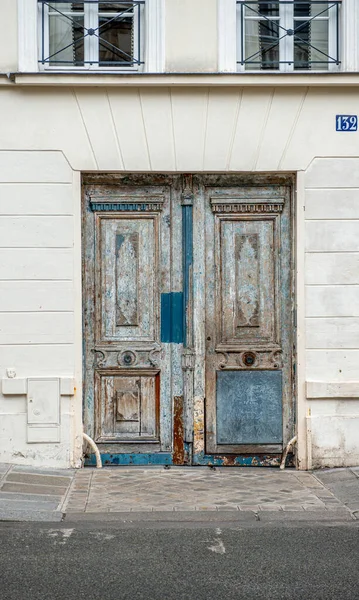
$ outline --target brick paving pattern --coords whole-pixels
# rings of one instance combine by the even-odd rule
[[[205,467],[165,469],[161,467],[143,468],[131,467],[132,468],[85,469],[76,473],[67,501],[62,509],[67,513],[127,512],[182,511],[315,511],[349,510],[316,477],[309,473],[294,471],[280,471],[276,469],[238,469],[222,468],[210,469]]]
[[[152,512],[151,520],[161,513],[181,512],[220,513],[230,519],[230,512],[249,516],[259,514],[275,517],[285,513],[301,520],[317,518],[359,520],[359,468],[317,471],[313,473],[265,468],[219,468],[211,469],[207,467],[126,467],[95,469],[67,470],[41,469],[0,464],[0,520],[45,521],[60,521],[67,517],[111,515],[131,513]]]

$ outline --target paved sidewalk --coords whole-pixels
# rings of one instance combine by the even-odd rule
[[[313,474],[290,470],[243,468],[219,468],[211,469],[204,467],[181,468],[172,467],[168,469],[157,467],[143,469],[135,468],[110,469],[86,469],[76,473],[67,501],[64,506],[65,513],[97,513],[187,511],[251,511],[256,513],[266,511],[323,511],[349,512],[343,503]],[[359,479],[353,474],[359,495]]]
[[[169,521],[174,512],[177,520],[193,512],[191,519],[202,519],[206,513],[219,518],[252,518],[258,520],[292,520],[359,521],[359,468],[319,471],[312,473],[289,470],[262,468],[154,467],[112,467],[100,469],[87,468],[77,471],[69,470],[36,469],[27,467],[0,465],[0,520],[15,520],[54,521],[99,518],[111,520],[129,515],[137,519],[143,512],[149,520],[162,519]]]
[[[334,469],[314,472],[317,479],[322,482],[331,493],[347,507],[355,518],[359,520],[359,467],[348,469]]]
[[[37,521],[60,522],[63,518],[62,508],[70,487],[75,471],[71,470],[42,469],[4,464],[0,464],[0,520],[13,521]]]

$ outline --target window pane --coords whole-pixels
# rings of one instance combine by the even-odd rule
[[[84,13],[84,2],[61,2],[51,3],[51,0],[49,2],[49,14],[59,14],[59,12],[70,15],[74,13]]]
[[[328,64],[320,64],[321,60],[325,63],[328,59],[328,20],[313,20],[309,22],[297,21],[294,22],[295,29],[297,32],[294,36],[294,60],[296,69],[328,69]]]
[[[260,20],[247,20],[245,24],[245,57],[247,69],[279,69],[279,26],[276,21]]]
[[[84,18],[83,14],[79,14],[68,9],[70,5],[66,5],[66,14],[53,13],[49,15],[49,61],[51,65],[69,64],[82,66],[84,59],[84,43],[83,38],[85,34],[84,29]],[[61,6],[66,3],[61,3],[55,6],[59,11]]]
[[[120,15],[115,16],[99,16],[99,58],[100,64],[112,63],[116,63],[132,64],[133,58],[133,17],[124,17]]]
[[[297,17],[308,17],[311,13],[311,6],[310,2],[304,2],[302,3],[295,3],[294,6],[294,16]]]
[[[322,17],[327,17],[329,14],[328,8],[329,4],[328,2],[325,2],[317,4],[313,4],[309,2],[305,2],[301,3],[296,3],[294,6],[294,17],[312,17],[316,15],[320,15]]]
[[[116,13],[126,11],[131,11],[134,9],[133,8],[130,4],[122,2],[100,2],[99,5],[99,11],[100,13],[109,12]]]
[[[279,17],[279,7],[278,3],[270,2],[256,2],[249,4],[245,5],[245,17],[254,17],[259,15],[269,17]]]

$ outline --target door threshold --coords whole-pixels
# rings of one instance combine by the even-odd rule
[[[282,458],[282,454],[270,454],[266,455],[262,454],[254,455],[239,455],[227,454],[219,455],[215,454],[211,455],[201,453],[193,455],[193,465],[203,466],[234,467],[280,467]],[[294,457],[292,454],[288,454],[286,462],[286,467],[295,467]]]
[[[100,454],[103,466],[128,466],[135,465],[133,466],[158,465],[173,465],[172,453],[160,452],[157,453],[101,453]],[[95,454],[90,454],[85,459],[84,466],[96,467],[96,458]]]
[[[281,463],[282,454],[272,455],[252,455],[248,456],[240,455],[206,455],[201,453],[193,455],[193,462],[181,465],[175,465],[184,467],[193,466],[224,467],[279,467]],[[100,453],[103,466],[156,466],[174,465],[172,452],[159,452],[157,453]],[[96,467],[96,458],[95,454],[90,454],[85,458],[84,467]],[[291,468],[295,467],[294,455],[289,454],[286,461],[286,467]]]

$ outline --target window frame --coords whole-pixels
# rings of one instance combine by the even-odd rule
[[[49,6],[44,5],[44,35],[42,40],[42,5],[38,2],[38,44],[39,66],[39,71],[90,72],[94,71],[109,72],[141,72],[144,62],[144,53],[143,34],[138,41],[138,35],[139,19],[144,21],[145,4],[138,5],[138,9],[134,8],[134,55],[140,62],[136,64],[124,65],[102,65],[98,64],[99,54],[99,38],[92,36],[87,36],[84,41],[84,57],[86,61],[84,65],[61,64],[41,63],[42,51],[44,49],[43,56],[50,57],[49,24],[50,14]],[[98,22],[100,13],[100,6],[95,3],[84,3],[84,28],[97,30],[99,26]],[[138,16],[138,10],[142,12]],[[50,4],[52,0],[48,0]]]
[[[297,72],[303,73],[308,72],[331,72],[340,70],[340,63],[328,62],[326,68],[294,68],[294,36],[282,35],[281,30],[279,33],[280,40],[278,45],[279,51],[279,68],[271,68],[262,69],[258,60],[257,68],[253,65],[252,69],[249,62],[247,64],[241,62],[244,45],[243,40],[245,33],[245,20],[260,21],[259,16],[251,19],[247,17],[241,18],[242,14],[241,4],[246,4],[249,0],[240,0],[240,4],[236,0],[237,56],[237,71],[242,72],[252,72],[256,73],[265,72],[273,72],[277,73],[286,72],[292,73]],[[269,17],[270,21],[278,22],[280,28],[295,30],[294,21],[306,20],[303,18],[294,16],[294,5],[289,3],[279,4],[279,17]],[[339,26],[337,29],[336,9],[324,20],[328,20],[328,56],[334,56],[337,52],[337,30],[339,36],[338,45],[338,49],[340,44],[340,35]],[[340,13],[339,15],[339,23],[340,25]],[[308,4],[312,1],[308,0]]]
[[[142,33],[142,56],[143,64],[139,67],[106,66],[94,65],[90,68],[68,65],[46,66],[42,69],[41,60],[41,26],[39,22],[39,15],[38,0],[18,0],[18,41],[19,73],[67,73],[71,74],[82,73],[104,73],[109,74],[124,73],[160,73],[165,71],[165,0],[145,0],[143,19],[141,25]]]
[[[239,40],[237,40],[237,0],[218,0],[218,71],[221,73],[242,73],[259,75],[263,76],[272,74],[285,73],[303,75],[310,73],[333,74],[333,72],[354,72],[359,70],[359,4],[358,0],[342,0],[339,29],[340,66],[333,65],[333,69],[310,70],[298,69],[287,71],[282,70],[256,69],[251,70],[240,68],[242,66],[237,64],[237,49],[239,45]]]

